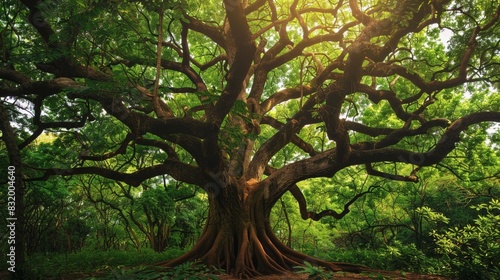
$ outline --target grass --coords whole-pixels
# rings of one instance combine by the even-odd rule
[[[171,249],[161,253],[156,253],[148,248],[140,251],[124,251],[112,250],[108,251],[86,250],[72,254],[63,254],[35,255],[27,259],[26,266],[30,279],[44,279],[57,278],[74,273],[93,273],[101,271],[106,271],[121,267],[126,267],[146,265],[151,265],[158,262],[174,258],[181,255],[184,251],[177,249]]]

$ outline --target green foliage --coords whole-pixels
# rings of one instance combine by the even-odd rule
[[[441,213],[436,212],[431,209],[430,207],[424,206],[416,209],[415,212],[425,219],[431,222],[439,222],[448,223],[449,219]]]
[[[162,188],[152,188],[144,191],[139,198],[137,198],[135,202],[137,207],[137,210],[142,209],[146,215],[153,217],[154,220],[167,223],[169,224],[173,222],[173,218],[174,202],[167,192]]]
[[[154,263],[180,256],[184,251],[174,248],[168,250],[160,254],[148,249],[144,249],[140,251],[130,251],[116,250],[102,251],[89,248],[74,254],[36,254],[28,259],[25,265],[29,273],[30,279],[46,279],[55,278],[76,273],[84,274],[101,273],[111,270],[110,274],[116,273],[119,274],[124,274],[129,272],[121,272],[126,267],[145,265]],[[143,268],[135,268],[135,272]]]
[[[338,250],[330,255],[329,259],[337,261],[362,264],[371,267],[379,269],[392,271],[394,270],[407,271],[419,273],[440,273],[442,264],[441,265],[438,259],[425,255],[422,251],[416,248],[414,244],[405,245],[399,244],[395,244],[395,245],[373,250],[373,249],[360,248],[343,251]]]
[[[474,224],[469,224],[461,228],[456,227],[447,230],[443,233],[439,233],[435,231],[432,233],[438,246],[437,251],[445,257],[444,260],[450,268],[450,273],[463,279],[500,279],[500,200],[492,199],[488,204],[484,203],[471,207],[479,212],[484,212],[474,220]]]
[[[321,267],[317,267],[306,261],[304,261],[304,266],[295,266],[294,268],[296,269],[296,273],[301,274],[308,274],[308,279],[320,280],[327,279],[332,279],[334,274],[333,272],[329,272],[329,273],[325,272]]]

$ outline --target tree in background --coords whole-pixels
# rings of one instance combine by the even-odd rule
[[[208,214],[205,227],[198,241],[188,253],[164,264],[171,266],[196,259],[239,277],[285,272],[307,260],[335,271],[359,271],[365,268],[356,265],[326,262],[293,250],[278,241],[269,222],[271,208],[289,191],[299,204],[302,218],[316,220],[329,216],[339,220],[348,213],[351,205],[377,187],[361,188],[347,200],[341,211],[311,211],[297,183],[311,178],[328,177],[354,166],[366,174],[392,180],[417,182],[419,169],[438,164],[454,151],[464,132],[480,128],[484,131],[500,120],[498,90],[499,74],[500,6],[494,1],[326,1],[245,1],[227,0],[222,3],[208,1],[47,1],[23,0],[3,2],[2,57],[0,90],[2,118],[2,139],[8,148],[12,165],[20,166],[22,150],[46,131],[54,132],[65,145],[68,152],[64,159],[43,167],[24,165],[25,181],[46,180],[53,176],[93,174],[136,187],[153,178],[166,175],[168,181],[179,181],[203,188],[208,196]],[[455,102],[477,98],[483,101],[460,112],[455,111]],[[99,137],[85,138],[84,127],[92,127],[101,133]],[[297,148],[281,162],[275,159],[291,146]],[[155,156],[143,158],[144,150]]]

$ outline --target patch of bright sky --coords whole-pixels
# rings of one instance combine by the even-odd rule
[[[445,28],[440,30],[440,39],[441,43],[445,46],[445,50],[449,51],[449,42],[453,34],[454,33],[450,30]]]

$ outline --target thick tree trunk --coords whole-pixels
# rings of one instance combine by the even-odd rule
[[[240,192],[219,194],[209,199],[209,215],[203,233],[191,251],[180,257],[160,264],[167,266],[175,266],[185,262],[198,260],[205,264],[225,270],[229,274],[239,278],[250,278],[261,275],[278,274],[293,270],[293,266],[300,266],[306,261],[333,271],[343,271],[360,272],[363,267],[349,264],[326,262],[295,251],[282,244],[274,234],[271,228],[269,220],[270,214],[270,206],[263,190],[258,189],[254,190],[245,186]]]

